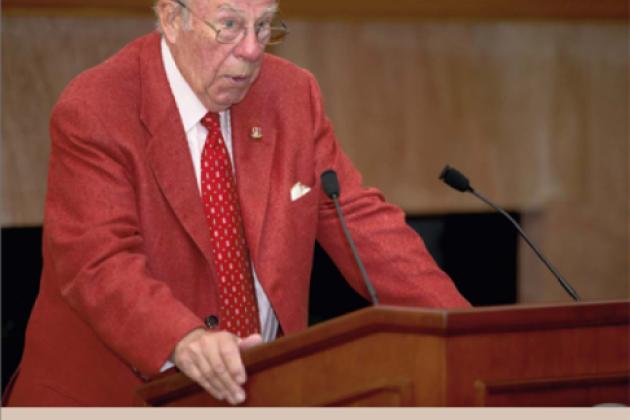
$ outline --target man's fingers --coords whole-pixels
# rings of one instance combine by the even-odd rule
[[[236,338],[228,333],[218,339],[217,346],[209,347],[207,355],[212,369],[215,374],[223,385],[226,392],[226,397],[230,403],[235,404],[243,402],[245,398],[245,392],[239,384],[244,382],[245,377],[244,370],[238,349]]]
[[[222,400],[226,397],[226,391],[224,385],[216,376],[212,368],[203,351],[192,352],[192,357],[196,365],[196,367],[200,372],[203,383],[197,381],[217,399]]]
[[[193,331],[186,336],[176,345],[173,357],[174,362],[184,373],[211,393],[216,399],[225,399],[232,404],[242,403],[245,399],[245,392],[241,386],[246,380],[246,374],[240,353],[240,348],[247,348],[262,342],[262,338],[257,334],[249,336],[242,340],[228,332],[210,332],[199,329]]]
[[[183,373],[196,382],[216,399],[221,400],[225,399],[225,392],[222,391],[222,387],[218,387],[213,384],[208,380],[206,375],[199,369],[195,363],[195,361],[191,359],[188,363],[183,363],[180,367]]]
[[[231,377],[240,385],[245,383],[246,379],[246,372],[241,357],[238,343],[242,341],[237,336],[235,341],[229,342],[221,342],[219,350],[220,354]]]

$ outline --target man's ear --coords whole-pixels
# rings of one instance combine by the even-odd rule
[[[164,37],[171,43],[175,43],[177,37],[182,29],[184,24],[182,16],[182,8],[175,1],[169,0],[159,0],[156,6],[156,11]]]

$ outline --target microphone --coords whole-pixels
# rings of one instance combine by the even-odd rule
[[[504,210],[496,205],[487,198],[473,189],[467,177],[453,167],[446,165],[439,176],[439,178],[451,187],[459,191],[471,193],[504,216],[514,225],[518,232],[556,278],[568,294],[576,301],[582,300],[573,288],[557,271],[547,259],[530,240],[517,222]]]
[[[342,229],[349,244],[356,263],[359,268],[363,281],[367,288],[373,305],[378,305],[379,301],[375,290],[372,283],[369,278],[364,266],[361,260],[353,240],[347,228],[342,210],[339,203],[340,189],[338,179],[335,171],[330,169],[323,172],[320,177],[322,185],[322,188],[327,196],[333,200]]]

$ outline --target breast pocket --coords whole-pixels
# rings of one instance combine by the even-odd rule
[[[291,226],[292,235],[303,236],[314,236],[317,220],[318,196],[317,191],[310,189],[301,191],[299,198],[294,195],[290,197],[290,201],[287,205],[287,223]]]

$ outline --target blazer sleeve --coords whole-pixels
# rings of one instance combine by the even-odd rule
[[[403,211],[397,207],[386,202],[382,193],[375,188],[363,188],[361,175],[338,145],[330,123],[324,112],[320,91],[316,81],[311,76],[310,87],[316,160],[315,169],[317,175],[327,169],[334,169],[337,173],[341,187],[340,202],[351,234],[381,303],[408,306],[435,307],[466,307],[470,305],[457,290],[450,278],[440,269],[427,250],[420,236],[406,224]],[[343,236],[342,230],[332,201],[321,196],[319,212],[317,239],[335,263],[351,286],[369,300],[368,291],[362,280],[349,246]]]
[[[59,293],[74,310],[94,331],[103,342],[130,365],[148,375],[156,374],[170,355],[176,343],[188,332],[203,325],[203,321],[175,297],[166,284],[153,278],[147,267],[146,257],[143,253],[143,236],[140,230],[134,190],[133,173],[123,152],[108,134],[105,124],[99,119],[99,114],[75,96],[58,103],[53,111],[50,129],[52,142],[45,216],[44,244],[52,258],[45,263],[51,264]]]

